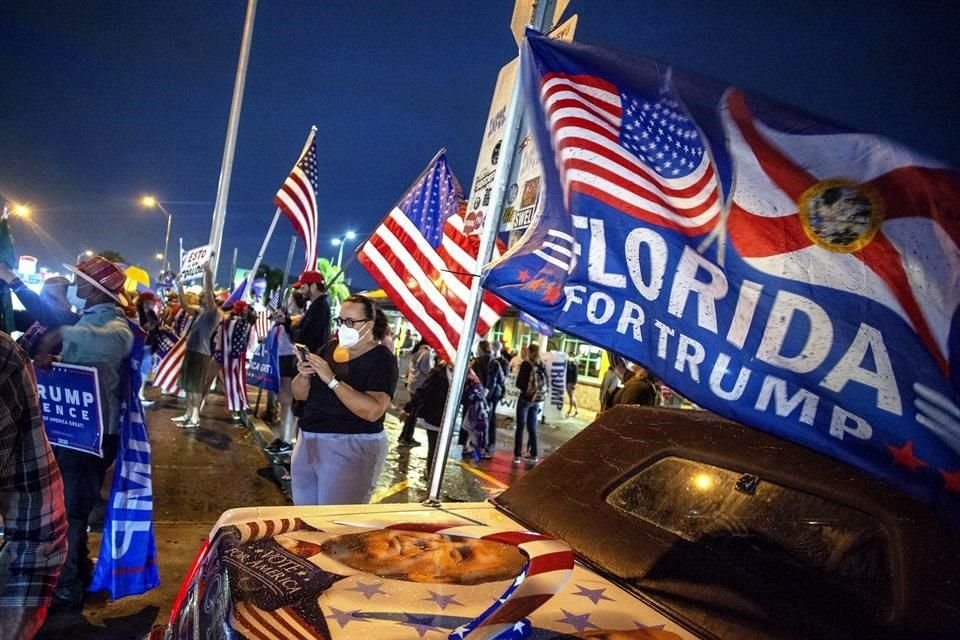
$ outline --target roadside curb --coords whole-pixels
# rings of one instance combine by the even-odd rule
[[[258,447],[271,467],[275,480],[281,488],[288,499],[292,501],[290,481],[283,478],[288,472],[288,468],[282,463],[282,459],[289,459],[289,454],[278,456],[271,455],[265,448],[275,439],[273,433],[268,425],[258,416],[251,413],[246,416],[251,427],[250,431]]]

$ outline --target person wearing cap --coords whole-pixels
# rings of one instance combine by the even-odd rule
[[[70,303],[65,296],[69,282],[66,278],[55,276],[46,279],[39,294],[30,289],[17,275],[4,264],[0,262],[0,279],[7,283],[25,309],[14,312],[16,330],[25,334],[16,342],[32,356],[44,332],[65,325],[74,324],[80,316],[72,311]]]
[[[304,344],[310,352],[315,353],[329,342],[331,333],[331,311],[327,296],[327,290],[324,277],[319,271],[304,271],[299,278],[300,291],[310,303],[297,329],[294,341]]]
[[[87,548],[87,530],[89,516],[99,498],[106,470],[115,459],[119,442],[120,414],[124,380],[134,339],[122,307],[128,306],[123,290],[126,276],[118,266],[101,256],[95,256],[72,267],[65,265],[76,275],[75,282],[68,288],[67,296],[81,316],[76,324],[49,331],[43,336],[35,362],[40,367],[48,366],[55,358],[50,355],[57,342],[61,343],[59,360],[66,363],[91,366],[97,369],[103,422],[103,457],[62,447],[55,447],[55,455],[63,477],[68,523],[68,549],[67,558],[54,593],[55,606],[71,609],[82,608],[83,596],[92,567]]]

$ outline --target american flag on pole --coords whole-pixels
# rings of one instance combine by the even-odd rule
[[[696,125],[683,111],[677,101],[668,95],[662,95],[657,99],[640,97],[619,89],[609,81],[595,76],[552,73],[545,77],[539,92],[557,150],[557,162],[566,198],[571,192],[585,194],[643,221],[675,229],[686,235],[700,235],[715,226],[723,206],[720,186],[715,169]]]
[[[449,168],[445,155],[442,151],[427,167],[369,238],[358,249],[359,260],[426,341],[446,360],[452,361],[459,341],[472,280],[479,271],[476,259],[480,238],[464,234],[463,193],[459,183]],[[506,309],[506,303],[489,293],[485,293],[477,328],[477,335],[485,335]]]
[[[317,156],[315,140],[316,127],[310,132],[302,154],[274,198],[275,205],[281,209],[305,244],[305,261],[304,270],[316,270],[317,252],[317,232],[318,224],[317,193],[318,189]]]
[[[249,406],[246,387],[246,358],[250,335],[250,325],[244,317],[231,315],[221,322],[218,332],[217,341],[221,347],[225,403],[228,411],[245,411]]]

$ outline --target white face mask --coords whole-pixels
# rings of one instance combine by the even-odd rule
[[[77,295],[78,287],[76,284],[72,284],[67,287],[66,296],[67,300],[75,307],[77,312],[80,313],[84,308],[86,303],[86,299],[82,298]]]
[[[361,336],[360,331],[355,328],[346,327],[345,325],[338,328],[338,337],[339,345],[345,348],[350,348],[356,345],[360,340]]]

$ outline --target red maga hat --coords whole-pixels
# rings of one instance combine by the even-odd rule
[[[303,271],[294,286],[312,284],[310,283],[316,284],[322,287],[325,287],[325,280],[323,275],[318,271]]]

